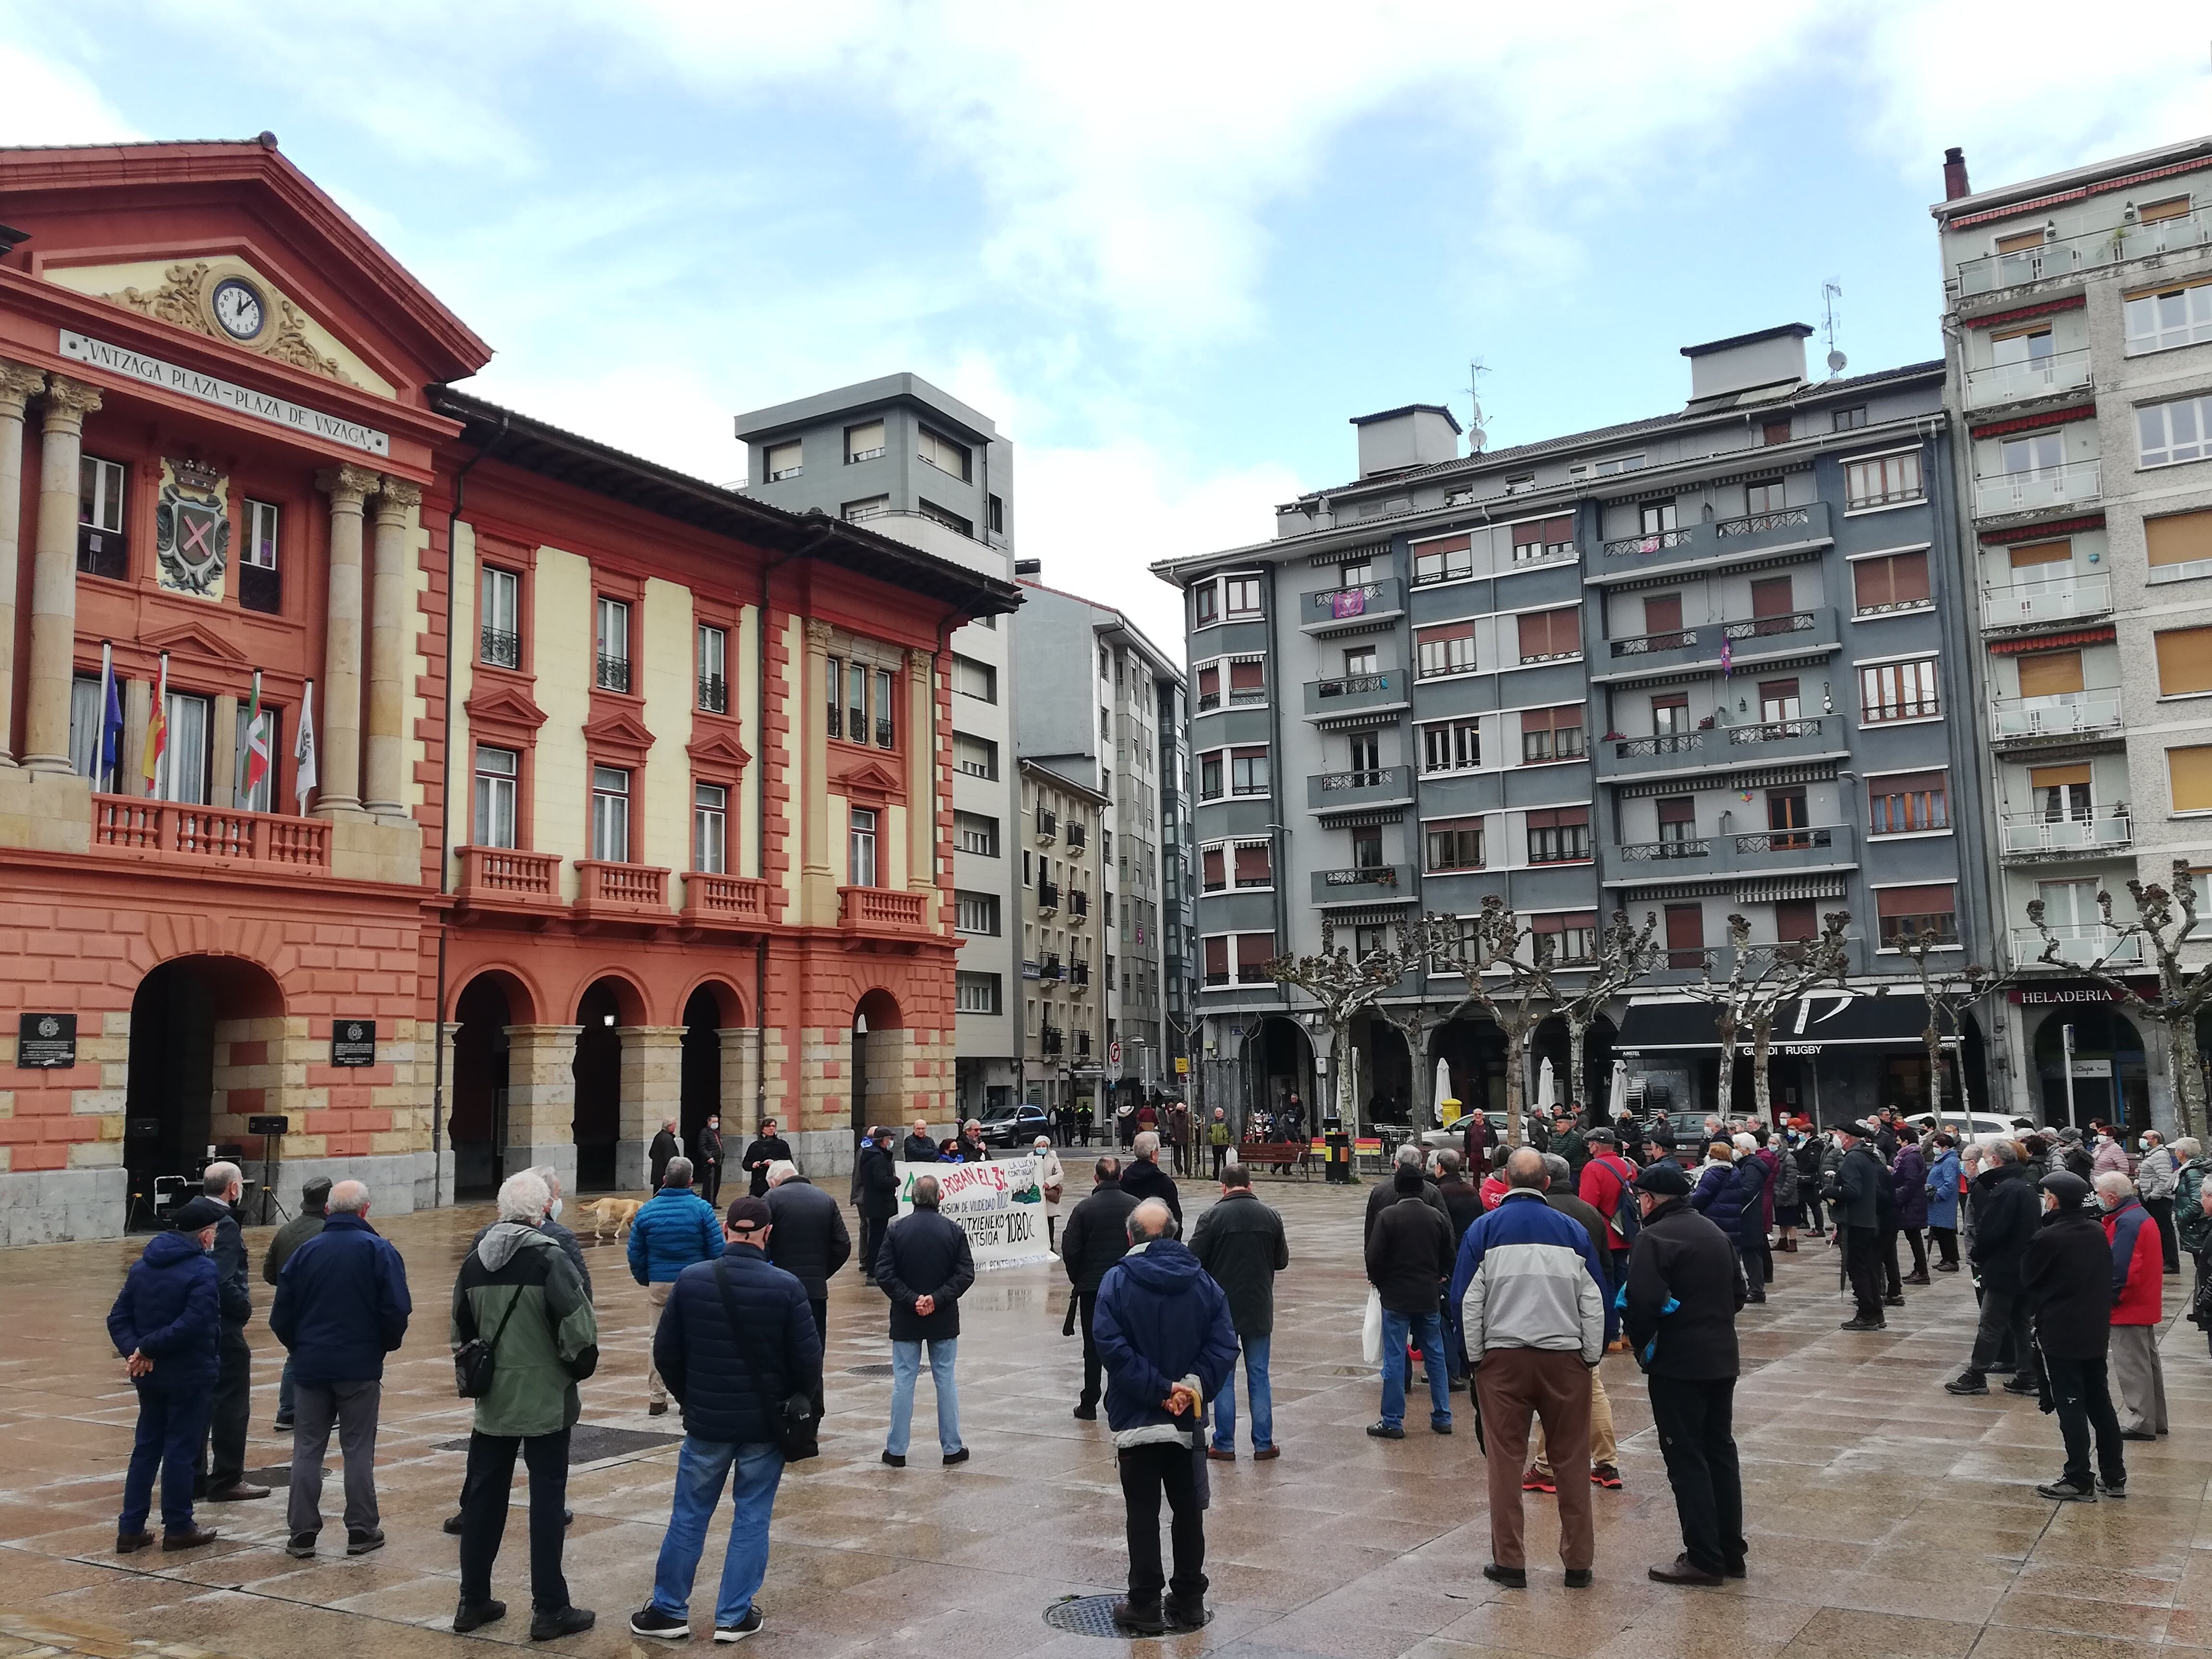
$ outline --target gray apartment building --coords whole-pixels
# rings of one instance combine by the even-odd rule
[[[1176,1087],[1177,1056],[1187,1056],[1191,1003],[1190,911],[1182,727],[1183,672],[1118,610],[1044,585],[1039,562],[1024,559],[1016,565],[1024,604],[1011,631],[1015,672],[1023,691],[1013,720],[1020,761],[1081,784],[1106,798],[1099,814],[1103,960],[1096,965],[1105,991],[1103,1079],[1120,1092]]]
[[[2038,975],[2003,1001],[1991,1078],[2008,1108],[2055,1124],[2100,1116],[2172,1133],[2169,1060],[2160,1034],[2112,1006],[2111,992],[2063,966],[2037,969],[2045,940],[2027,922],[2027,903],[2040,898],[2065,963],[2142,967],[2136,944],[2104,927],[2095,896],[2109,890],[2121,920],[2133,916],[2126,880],[2168,881],[2174,860],[2212,868],[2212,137],[1994,189],[1974,191],[1959,150],[1946,158],[1945,200],[1935,206],[1944,288],[1948,404],[1962,439],[1953,474],[1982,627],[1973,664],[1985,746],[1986,855],[1996,868],[1998,940],[2009,963]]]
[[[792,512],[817,511],[851,521],[966,566],[1011,578],[1013,562],[1012,448],[991,420],[914,374],[901,373],[737,416],[735,435],[749,447],[748,493]],[[1022,1006],[1020,790],[1011,714],[1015,695],[1010,617],[969,623],[951,635],[956,925],[963,939],[957,979],[957,1089],[963,1116],[1013,1104],[1023,1073]]]
[[[1926,1097],[1923,1004],[1896,942],[1932,928],[1947,961],[1985,956],[1990,908],[1974,832],[1981,805],[1976,719],[1940,362],[1825,381],[1807,380],[1802,324],[1684,349],[1691,381],[1684,406],[1658,416],[1497,452],[1460,455],[1458,424],[1444,409],[1418,404],[1358,419],[1358,477],[1279,507],[1275,540],[1153,567],[1186,593],[1203,1050],[1247,1109],[1315,1094],[1318,1018],[1262,972],[1271,957],[1318,950],[1324,915],[1358,949],[1413,912],[1471,915],[1493,893],[1548,935],[1569,990],[1607,912],[1659,917],[1666,963],[1591,1034],[1587,1073],[1600,1089],[1617,1054],[1648,1102],[1693,1110],[1716,1097],[1719,1048],[1713,1012],[1681,990],[1709,960],[1724,975],[1726,917],[1743,913],[1757,945],[1810,939],[1826,910],[1850,911],[1853,984],[1889,994],[1808,1003],[1772,1068],[1777,1104],[1822,1117]],[[1443,1063],[1462,1102],[1503,1104],[1504,1039],[1479,1013],[1453,1019],[1418,1057],[1382,1018],[1354,1024],[1352,1057],[1370,1118],[1401,1121],[1413,1067]],[[1464,977],[1436,970],[1401,987],[1401,999],[1449,1010],[1465,995]],[[1548,1058],[1564,1087],[1564,1024],[1539,1030],[1530,1069]],[[1978,1033],[1963,1057],[1971,1092],[1980,1095]]]

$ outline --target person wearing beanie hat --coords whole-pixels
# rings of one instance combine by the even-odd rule
[[[2095,1502],[2099,1494],[2124,1498],[2126,1478],[2121,1431],[2109,1390],[2107,1360],[2113,1299],[2112,1249],[2100,1219],[2085,1206],[2089,1184],[2069,1171],[2058,1170],[2041,1178],[2043,1217],[2021,1266],[2022,1288],[2031,1309],[2037,1347],[2042,1355],[2045,1401],[2058,1417],[2067,1461],[2059,1480],[2037,1487],[2040,1496],[2064,1502]],[[2094,1433],[2098,1478],[2092,1483],[2090,1457]]]
[[[160,1474],[164,1551],[175,1552],[210,1543],[216,1534],[198,1528],[193,1516],[193,1488],[212,1391],[219,1370],[219,1274],[211,1254],[217,1227],[229,1213],[224,1205],[197,1195],[171,1215],[172,1230],[155,1235],[131,1267],[107,1317],[108,1333],[139,1397],[139,1413],[118,1524],[116,1553],[132,1553],[155,1542],[149,1529],[155,1475]]]

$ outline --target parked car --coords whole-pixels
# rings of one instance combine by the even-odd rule
[[[1969,1122],[1966,1132],[1970,1137],[2019,1135],[2035,1132],[2039,1126],[2029,1117],[2015,1115],[2003,1115],[1979,1112],[1963,1114],[1955,1110],[1943,1113],[1942,1127],[1956,1133]],[[1937,1126],[1936,1114],[1923,1111],[1902,1119],[1924,1133]]]
[[[1420,1141],[1425,1149],[1431,1151],[1445,1148],[1461,1149],[1464,1143],[1464,1114],[1462,1118],[1445,1127],[1427,1129],[1421,1133]],[[1486,1113],[1494,1138],[1502,1139],[1505,1131],[1506,1115],[1503,1111],[1490,1111]]]
[[[1053,1129],[1050,1115],[1042,1107],[1025,1103],[981,1118],[980,1133],[985,1146],[1002,1147],[1030,1146],[1038,1134],[1052,1135]]]

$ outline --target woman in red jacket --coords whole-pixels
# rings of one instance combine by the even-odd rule
[[[2125,1173],[2106,1170],[2094,1182],[2096,1200],[2112,1255],[2113,1305],[2111,1319],[2110,1363],[2117,1410],[2124,1440],[2152,1440],[2167,1432],[2167,1409],[2156,1337],[2162,1323],[2163,1248],[2158,1230]]]

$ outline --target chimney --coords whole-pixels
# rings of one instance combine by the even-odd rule
[[[1972,194],[1962,147],[1950,147],[1945,152],[1943,171],[1946,201],[1954,201]]]

